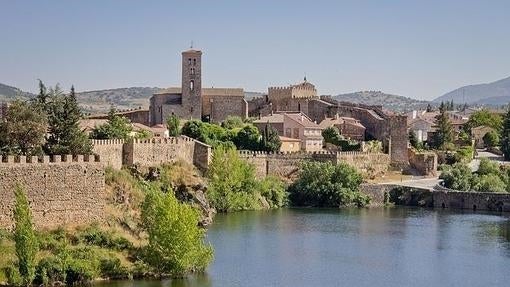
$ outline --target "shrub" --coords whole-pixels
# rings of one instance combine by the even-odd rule
[[[450,188],[455,190],[466,191],[471,190],[471,182],[473,176],[470,167],[463,163],[456,163],[451,166],[442,166],[442,172],[439,178],[443,180],[445,187]]]
[[[208,171],[209,185],[207,196],[212,206],[221,212],[225,212],[256,209],[260,208],[257,202],[257,189],[258,183],[255,177],[255,170],[253,166],[240,159],[237,150],[219,147],[213,151],[212,161]]]
[[[336,207],[350,205],[364,206],[369,203],[369,198],[359,192],[359,186],[362,181],[362,176],[355,168],[344,163],[334,165],[328,162],[304,162],[298,179],[289,187],[291,204],[299,206]]]
[[[500,142],[500,138],[499,135],[496,131],[492,130],[488,132],[483,136],[483,141],[486,146],[489,147],[489,148],[498,146]]]
[[[505,192],[507,188],[505,182],[498,175],[494,174],[486,174],[482,175],[477,179],[477,183],[473,186],[476,191],[485,192],[496,192],[500,193]]]
[[[153,186],[148,186],[145,200],[142,206],[142,221],[148,235],[148,244],[145,248],[145,252],[144,261],[148,263],[156,273],[166,275],[181,276],[187,273],[197,271],[203,271],[212,259],[213,253],[211,246],[204,243],[205,231],[198,227],[199,217],[199,212],[189,205],[179,203],[171,191],[165,194]]]
[[[261,180],[259,188],[261,194],[268,202],[271,208],[279,208],[287,205],[288,201],[288,194],[286,190],[285,185],[278,177],[268,176]]]

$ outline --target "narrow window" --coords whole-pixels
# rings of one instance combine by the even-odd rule
[[[191,68],[191,75],[194,75],[195,73],[195,68]]]
[[[190,82],[190,90],[193,91],[194,89],[194,82],[192,79]]]
[[[193,59],[193,64],[195,67],[196,63],[196,59]]]
[[[191,61],[192,61],[190,57],[188,60],[188,64],[191,65]]]

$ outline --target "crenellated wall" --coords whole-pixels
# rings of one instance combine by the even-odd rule
[[[119,169],[122,167],[123,159],[123,152],[124,140],[118,139],[114,139],[110,140],[92,140],[93,148],[93,153],[101,156],[101,161],[104,165],[114,167],[112,168]]]
[[[334,164],[341,162],[345,162],[357,168],[365,177],[373,177],[386,172],[390,164],[390,160],[388,154],[376,153],[352,152],[306,152],[284,153],[268,153],[262,152],[240,151],[240,157],[255,165],[256,173],[258,177],[263,177],[268,175],[272,175],[288,179],[292,179],[296,177],[300,167],[300,163],[304,161],[310,161],[331,162]]]
[[[181,160],[194,165],[202,169],[206,169],[209,163],[211,154],[211,147],[194,139],[184,136],[178,137],[143,139],[134,139],[129,141],[117,140],[97,140],[93,141],[93,152],[101,156],[103,163],[116,169],[120,169],[124,165],[154,166]]]
[[[9,228],[13,225],[12,212],[14,204],[14,191],[17,185],[21,185],[27,195],[32,212],[35,226],[39,229],[54,228],[64,225],[80,225],[104,220],[106,200],[104,192],[105,184],[104,166],[99,160],[99,156],[77,155],[78,156],[66,155],[62,156],[26,157],[22,156],[16,157],[12,156],[0,157],[0,227]]]

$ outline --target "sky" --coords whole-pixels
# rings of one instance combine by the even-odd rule
[[[412,98],[429,100],[464,85],[490,82],[510,76],[510,1],[487,0],[471,1],[423,0],[381,1],[269,0],[245,1],[201,0],[185,1],[75,0],[47,1],[0,0],[0,82],[32,92],[37,91],[37,78],[49,85],[59,84],[65,89],[74,84],[77,91],[139,86],[164,87],[180,85],[181,52],[189,48],[192,41],[195,48],[203,51],[202,68],[203,87],[241,87],[248,91],[266,92],[268,86],[281,86],[301,82],[304,76],[317,87],[319,94],[335,94],[366,90],[379,90]]]

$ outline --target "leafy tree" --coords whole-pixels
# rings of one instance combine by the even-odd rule
[[[472,187],[472,180],[473,176],[470,167],[463,163],[456,163],[451,166],[444,166],[441,174],[439,178],[443,180],[444,186],[451,189],[463,191],[470,191]]]
[[[233,140],[234,143],[238,149],[243,150],[258,150],[260,146],[260,134],[258,130],[255,126],[251,125],[246,125],[239,131]]]
[[[427,104],[426,112],[432,112],[433,110],[432,106],[429,104]]]
[[[220,146],[214,149],[211,163],[208,170],[209,186],[207,196],[212,206],[221,212],[226,212],[244,210],[251,210],[260,208],[257,200],[258,196],[258,183],[255,177],[255,171],[254,166],[241,159],[235,149],[230,149]]]
[[[142,207],[142,219],[143,225],[148,235],[148,244],[145,248],[145,255],[144,260],[159,274],[178,276],[182,276],[190,272],[203,271],[211,261],[213,256],[213,251],[211,246],[204,243],[205,235],[205,230],[198,227],[199,217],[199,212],[190,205],[179,203],[172,192],[163,193],[157,188],[152,186],[148,188]]]
[[[350,205],[364,206],[369,203],[369,198],[359,192],[359,187],[363,180],[361,174],[353,167],[345,163],[334,165],[329,162],[304,162],[298,178],[289,188],[291,204],[299,206],[336,207]]]
[[[431,145],[436,148],[441,149],[446,149],[447,146],[453,142],[454,138],[454,133],[452,125],[450,120],[447,114],[445,106],[440,109],[440,114],[436,118],[435,124],[436,126],[436,130],[433,136]]]
[[[262,150],[270,152],[276,152],[280,150],[282,143],[278,134],[277,130],[270,126],[271,125],[266,125],[263,132],[262,136],[261,147]]]
[[[341,140],[344,138],[340,135],[340,134],[339,130],[335,127],[333,126],[325,128],[322,132],[322,134],[324,141],[324,142],[329,143],[336,145],[339,145]]]
[[[464,126],[464,129],[469,133],[473,127],[484,126],[490,127],[500,132],[502,126],[503,120],[499,114],[493,113],[486,109],[481,110],[477,111],[471,115],[468,121]]]
[[[115,109],[112,107],[109,112],[108,117],[108,122],[100,126],[95,128],[91,133],[90,137],[96,139],[128,139],[132,131],[132,127],[130,123],[129,119],[115,114]]]
[[[495,174],[486,174],[476,178],[476,182],[473,186],[473,189],[480,192],[494,192],[501,193],[506,192],[507,188],[507,187],[506,183],[502,180],[502,178]]]
[[[489,147],[495,147],[499,145],[500,140],[499,135],[496,131],[492,130],[488,132],[483,136],[483,141],[486,146]]]
[[[18,268],[24,285],[29,287],[35,277],[36,257],[38,250],[38,244],[32,220],[32,216],[27,198],[23,190],[20,186],[17,186],[14,192],[15,197],[14,216],[15,227],[14,230],[14,237],[16,254],[18,261]]]
[[[92,151],[92,145],[86,134],[79,129],[79,121],[82,115],[77,102],[74,86],[71,87],[71,91],[69,95],[64,95],[57,85],[55,88],[50,90],[49,97],[50,101],[46,101],[45,108],[48,114],[49,132],[50,134],[45,144],[44,149],[47,154],[90,154]]]
[[[167,128],[169,132],[169,136],[174,137],[179,136],[180,134],[180,119],[174,114],[172,114],[167,120]]]
[[[510,108],[509,106],[507,112],[503,120],[503,125],[501,133],[501,150],[504,155],[506,161],[510,160]]]
[[[412,147],[417,148],[418,148],[419,141],[414,131],[413,130],[409,130],[409,141]]]
[[[243,128],[245,124],[242,118],[237,116],[229,116],[222,122],[221,126],[226,129],[238,129]]]
[[[288,194],[286,190],[285,184],[279,178],[272,176],[268,176],[261,180],[258,188],[262,196],[266,199],[269,204],[271,208],[278,208],[286,206],[288,203]]]
[[[0,123],[0,149],[3,154],[36,155],[42,153],[42,146],[44,143],[44,138],[47,131],[47,119],[45,113],[41,109],[39,105],[17,100],[16,100],[9,105],[5,119],[6,120]]]

